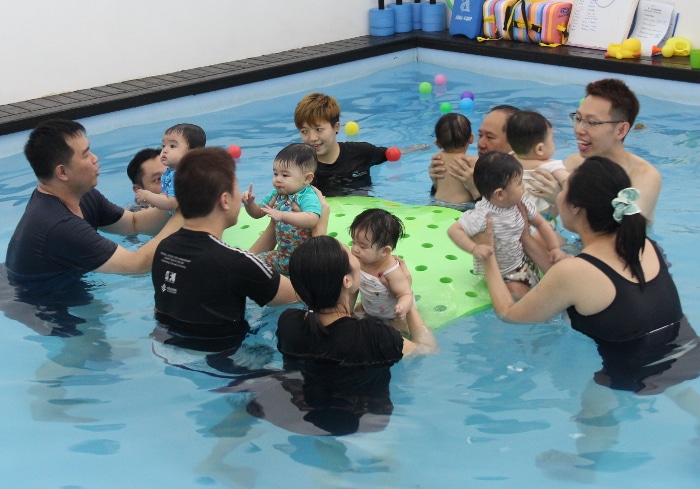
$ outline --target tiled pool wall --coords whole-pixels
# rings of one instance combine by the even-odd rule
[[[697,84],[700,93],[700,70],[691,70],[687,57],[659,57],[621,60],[606,59],[602,51],[566,46],[548,48],[530,44],[506,41],[480,43],[461,36],[452,36],[446,31],[433,33],[418,31],[386,37],[365,36],[224,63],[108,85],[0,106],[0,135],[31,129],[41,120],[50,117],[77,119],[157,102],[256,82],[414,48],[427,48],[450,52],[472,54],[495,58],[586,69],[612,74],[629,75]]]

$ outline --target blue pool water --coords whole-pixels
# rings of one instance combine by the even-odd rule
[[[171,488],[266,487],[304,488],[397,487],[624,487],[697,487],[700,474],[700,412],[692,415],[677,406],[678,395],[700,390],[700,380],[687,381],[669,395],[643,396],[606,389],[590,382],[601,363],[593,342],[557,320],[537,325],[503,324],[489,311],[458,319],[437,333],[441,354],[402,362],[392,368],[391,393],[393,413],[380,431],[340,437],[302,436],[250,415],[245,409],[253,396],[227,390],[232,380],[186,351],[163,347],[148,337],[154,328],[151,278],[92,275],[94,301],[69,309],[83,335],[66,338],[43,335],[27,326],[27,310],[6,303],[0,321],[0,354],[2,422],[0,477],[6,487],[79,488],[167,487]],[[287,143],[298,140],[291,116],[299,97],[315,89],[337,96],[343,110],[341,122],[358,121],[361,133],[351,139],[401,147],[432,142],[440,101],[458,104],[460,92],[469,89],[477,95],[475,112],[468,114],[476,131],[488,107],[502,102],[540,111],[553,122],[559,158],[576,151],[568,115],[582,98],[584,84],[605,75],[420,50],[403,52],[349,65],[83,120],[93,149],[102,161],[99,189],[116,203],[128,204],[132,197],[125,164],[143,146],[158,146],[164,129],[177,122],[193,122],[206,129],[209,145],[239,144],[244,150],[237,172],[241,184],[268,189],[272,157]],[[652,235],[666,250],[689,323],[700,325],[700,297],[692,251],[700,247],[700,192],[696,190],[700,144],[699,89],[688,84],[625,78],[640,97],[642,129],[627,136],[627,147],[657,165],[665,178]],[[27,133],[0,137],[0,253],[1,257],[36,181],[20,152]],[[374,196],[412,204],[428,204],[430,149],[373,168]],[[278,309],[250,307],[249,318],[256,331],[237,359],[253,368],[281,368],[274,335]],[[447,90],[425,97],[417,92],[420,81],[431,81],[437,72],[447,75]],[[576,422],[582,406],[597,411],[593,421]],[[134,248],[135,242],[117,236],[119,243]]]

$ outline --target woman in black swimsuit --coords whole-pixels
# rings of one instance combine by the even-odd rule
[[[603,369],[596,374],[596,382],[614,388],[643,393],[661,392],[669,385],[697,376],[700,371],[700,352],[697,336],[684,318],[677,290],[658,246],[646,236],[647,222],[636,203],[639,192],[631,187],[630,179],[621,166],[604,157],[590,157],[570,175],[556,201],[563,225],[580,236],[584,248],[577,257],[560,261],[549,270],[538,285],[516,303],[511,296],[500,276],[495,258],[491,257],[485,265],[485,274],[495,311],[504,321],[526,323],[543,322],[566,310],[571,321],[572,327],[595,340],[603,360]],[[673,366],[674,375],[669,376],[670,383],[658,383],[658,376]],[[646,382],[649,377],[655,377],[653,382]]]

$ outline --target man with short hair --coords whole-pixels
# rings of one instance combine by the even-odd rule
[[[229,246],[221,240],[224,230],[236,224],[242,203],[235,172],[235,164],[231,156],[221,148],[211,147],[191,150],[183,157],[178,167],[175,189],[184,222],[183,228],[163,240],[157,248],[153,264],[152,277],[155,294],[155,318],[166,327],[157,329],[155,336],[164,341],[206,351],[218,351],[238,347],[250,328],[244,316],[247,297],[261,305],[280,305],[296,302],[296,295],[288,278],[268,268],[262,260],[252,253]]]
[[[98,157],[92,152],[83,126],[77,122],[59,119],[41,122],[30,134],[25,147],[25,154],[38,180],[38,184],[32,195],[8,245],[6,265],[9,281],[27,291],[32,289],[52,291],[77,281],[88,271],[127,274],[143,273],[150,271],[154,250],[161,239],[179,226],[179,217],[168,222],[168,213],[154,209],[133,213],[113,204],[96,189],[99,173]],[[98,229],[117,234],[159,234],[136,251],[130,251],[98,233]]]

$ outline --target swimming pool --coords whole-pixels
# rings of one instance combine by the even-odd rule
[[[668,395],[642,397],[597,387],[589,381],[601,364],[593,342],[558,321],[532,326],[503,324],[490,311],[459,319],[437,333],[441,354],[407,361],[392,367],[391,394],[393,412],[382,430],[343,437],[313,437],[296,434],[246,413],[250,395],[227,392],[231,379],[183,351],[164,349],[152,340],[152,288],[149,276],[119,277],[94,276],[93,302],[71,308],[69,313],[86,321],[76,327],[84,334],[68,338],[44,336],[22,324],[27,312],[21,308],[4,310],[0,347],[0,368],[3,372],[2,478],[8,487],[174,487],[557,487],[582,484],[592,487],[695,487],[700,473],[697,462],[700,445],[700,420],[679,409]],[[93,149],[101,160],[99,189],[114,202],[128,204],[133,197],[125,173],[126,163],[139,148],[158,145],[164,128],[184,120],[203,126],[210,145],[240,144],[244,152],[237,169],[241,185],[269,186],[271,160],[280,148],[297,137],[291,116],[300,96],[316,88],[337,97],[344,111],[340,122],[357,121],[361,131],[354,139],[402,147],[431,141],[440,101],[459,102],[459,94],[468,88],[476,94],[476,110],[469,116],[476,129],[488,107],[500,102],[540,110],[555,126],[558,157],[576,151],[568,116],[583,94],[583,84],[603,75],[440,53],[408,51],[350,65],[83,120]],[[694,160],[700,145],[697,86],[624,77],[640,97],[644,129],[630,133],[626,143],[630,149],[658,165],[665,179],[652,234],[666,250],[688,319],[698,325],[700,306],[692,250],[700,246],[700,193],[692,187],[700,172]],[[4,256],[9,238],[36,181],[20,152],[27,133],[0,138],[0,253]],[[430,149],[373,168],[374,195],[415,205],[428,203]],[[281,359],[275,351],[274,326],[279,310],[250,308],[250,320],[257,331],[241,355],[252,367],[281,367]],[[590,394],[612,410],[587,423],[577,423],[574,418]],[[431,80],[439,72],[448,78],[447,91],[421,98],[417,83]],[[457,65],[489,72],[488,78],[456,69]],[[648,95],[677,97],[681,92],[686,105]],[[699,379],[682,384],[700,390]]]

